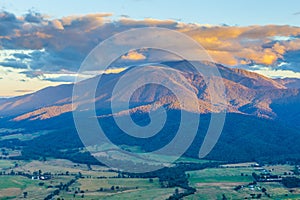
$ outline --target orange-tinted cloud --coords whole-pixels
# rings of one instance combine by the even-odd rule
[[[287,38],[300,35],[300,27],[282,26],[277,26],[273,25],[263,26],[235,27],[217,26],[213,27],[201,26],[186,26],[180,25],[179,31],[186,33],[202,45],[206,49],[208,50],[215,61],[221,63],[230,65],[254,63],[268,65],[274,65],[278,59],[283,58],[285,53],[290,50],[300,50],[300,44],[299,39],[294,38],[291,40],[274,42],[273,36],[285,36]]]
[[[154,26],[159,27],[163,27],[179,31],[191,37],[204,47],[216,62],[228,65],[243,65],[253,63],[267,65],[274,65],[280,60],[284,60],[286,54],[292,51],[300,50],[300,27],[270,25],[266,26],[249,26],[245,27],[231,26],[217,26],[180,23],[173,20],[160,20],[148,18],[141,20],[136,20],[128,18],[124,18],[114,21],[110,19],[111,13],[103,13],[64,17],[60,19],[51,19],[44,16],[46,15],[31,13],[22,17],[16,17],[12,13],[2,12],[0,15],[0,26],[1,30],[0,37],[0,44],[5,48],[21,48],[38,49],[45,48],[46,52],[36,60],[36,68],[40,68],[44,70],[56,70],[59,68],[76,70],[84,58],[97,44],[114,34],[120,32],[133,28]],[[145,59],[145,55],[150,56],[136,52],[132,52],[122,57],[125,60],[140,60]],[[277,41],[275,37],[283,37],[288,39]]]
[[[56,19],[54,20],[51,21],[51,22],[54,28],[60,30],[64,30],[64,27],[61,21]]]
[[[173,20],[161,20],[149,18],[145,18],[144,20],[137,20],[126,18],[121,18],[119,21],[121,24],[129,26],[135,26],[139,25],[148,26],[156,26],[173,25],[177,25],[177,22]]]
[[[217,62],[227,65],[233,66],[239,64],[237,59],[236,59],[232,53],[224,51],[208,50],[209,55]]]
[[[128,52],[125,56],[124,54],[121,58],[125,60],[143,60],[147,58],[141,53],[139,53],[135,51],[132,51]]]

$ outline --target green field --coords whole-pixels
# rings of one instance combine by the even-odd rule
[[[30,179],[24,177],[18,176],[2,176],[0,179],[0,191],[1,189],[12,188],[17,188],[24,189],[30,186],[34,185],[35,182]]]
[[[9,134],[4,136],[0,136],[0,140],[1,140],[18,139],[22,141],[31,140],[42,135],[48,134],[50,132],[48,131],[38,131],[40,132],[30,133],[17,133]]]
[[[82,179],[78,180],[79,185],[80,183],[80,188],[83,190],[87,190],[92,191],[99,190],[100,186],[101,187],[109,189],[113,186],[118,186],[121,188],[128,188],[135,189],[136,187],[140,188],[149,189],[147,188],[159,187],[158,180],[154,179],[153,183],[150,183],[148,179],[127,178],[110,178],[108,179]]]
[[[287,173],[291,172],[294,168],[293,166],[289,165],[272,165],[268,166],[265,166],[264,168],[270,171],[274,174],[282,175],[286,172]]]
[[[100,179],[96,179],[90,178],[92,179],[83,178],[85,179],[79,179],[76,184],[72,186],[78,190],[85,192],[75,195],[81,197],[83,193],[85,199],[120,199],[165,199],[169,197],[173,193],[175,189],[173,188],[161,189],[157,179],[155,179],[150,183],[148,179],[132,178],[118,178]],[[66,199],[71,199],[74,197],[74,192],[63,192],[59,197]],[[114,186],[114,190],[111,189],[112,186]],[[102,191],[99,190],[102,188]]]
[[[206,169],[197,171],[188,172],[190,175],[190,183],[195,186],[199,183],[209,183],[230,182],[249,182],[253,181],[252,175],[253,169],[249,168],[208,168],[210,169]],[[240,176],[243,172],[244,176]]]
[[[250,194],[262,194],[262,197],[259,199],[300,199],[300,188],[293,189],[293,194],[289,191],[290,189],[286,188],[280,183],[259,183],[254,187],[245,187],[239,191],[235,191],[234,188],[239,185],[246,185],[249,183],[254,181],[251,174],[254,172],[258,173],[255,168],[249,167],[242,167],[240,168],[212,168],[196,171],[187,172],[191,175],[190,176],[189,181],[191,186],[195,187],[197,190],[195,194],[189,196],[184,198],[185,199],[193,200],[200,199],[222,199],[223,193],[227,199],[232,199],[237,200],[246,198],[251,199]],[[282,175],[282,174],[292,168],[292,166],[286,165],[277,165],[273,166],[269,166],[265,169],[270,169],[278,173],[273,173]],[[271,196],[270,198],[265,195],[261,190],[263,188],[267,189],[267,191]]]
[[[51,172],[53,176],[50,180],[33,180],[27,177],[18,175],[0,175],[0,200],[5,199],[16,199],[23,198],[24,192],[27,192],[27,199],[43,199],[57,189],[57,186],[68,183],[72,180],[76,181],[66,189],[60,190],[60,194],[54,197],[57,199],[86,199],[90,200],[105,199],[119,200],[126,199],[146,199],[166,199],[174,193],[176,188],[161,188],[158,178],[153,178],[151,182],[148,178],[117,178],[118,173],[110,171],[107,167],[94,165],[90,166],[74,163],[70,161],[61,159],[49,159],[46,161],[24,161],[0,160],[0,171],[4,172],[7,174],[13,170],[15,172],[32,173],[38,171],[47,172]],[[262,194],[261,199],[300,199],[300,188],[287,189],[280,183],[259,183],[252,188],[248,184],[254,181],[252,174],[254,172],[259,173],[258,168],[250,167],[228,167],[210,168],[199,170],[186,172],[190,186],[196,189],[196,193],[183,198],[188,200],[195,199],[222,199],[223,194],[229,199],[251,199],[250,194]],[[271,166],[264,166],[264,169],[279,175],[286,173],[292,172],[295,166],[285,165],[275,165]],[[189,162],[200,163],[205,161],[183,158],[179,162]],[[270,198],[263,194],[262,189],[264,187],[271,196]],[[244,185],[242,189],[235,191],[234,188],[239,185]],[[81,173],[82,178],[75,177]]]
[[[122,192],[108,193],[101,193],[97,192],[93,193],[92,192],[88,193],[84,193],[84,199],[91,200],[96,200],[100,199],[107,200],[122,200],[126,199],[135,200],[142,200],[140,199],[149,200],[162,200],[166,199],[173,193],[175,189],[173,188],[163,188],[165,189],[159,188],[152,188],[154,189],[150,189],[144,190],[145,189],[130,190]],[[67,200],[71,199],[75,199],[73,194],[63,194],[59,196],[59,198],[63,198]],[[82,194],[78,194],[74,196],[79,199],[82,199]]]
[[[111,178],[117,176],[118,173],[109,171],[108,168],[101,166],[91,166],[92,170],[88,168],[87,165],[74,163],[68,160],[56,159],[51,159],[46,161],[22,161],[0,160],[0,171],[7,173],[12,171],[17,172],[32,173],[40,170],[43,172],[51,172],[54,176],[49,180],[33,180],[27,177],[16,175],[4,175],[0,176],[0,199],[8,199],[23,198],[23,191],[28,193],[27,199],[43,199],[48,195],[55,190],[55,186],[66,183],[75,178],[74,174],[82,173],[83,178],[76,179],[76,182],[69,187],[69,191],[62,190],[56,198],[73,199],[74,195],[80,199],[83,194],[85,199],[128,199],[126,198],[135,199],[165,199],[174,193],[175,188],[161,189],[157,179],[153,179],[150,183],[149,179],[135,178]],[[62,173],[66,174],[67,171],[70,175],[57,175]],[[110,188],[114,186],[114,191]],[[79,190],[78,194],[74,193]],[[99,177],[107,177],[105,178],[97,178]],[[101,187],[103,191],[99,191]],[[84,193],[80,193],[80,191],[84,191]]]
[[[0,160],[0,168],[1,170],[6,169],[7,169],[11,168],[15,166],[15,162],[16,164],[17,162],[9,160]]]
[[[52,189],[48,189],[44,186],[40,186],[38,185],[39,181],[35,180],[32,180],[26,177],[18,176],[9,176],[5,175],[0,177],[0,199],[13,198],[19,198],[23,197],[23,192],[27,192],[28,194],[28,199],[43,199],[48,193],[52,191]]]

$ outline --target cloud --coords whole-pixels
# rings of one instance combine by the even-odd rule
[[[179,31],[191,37],[204,47],[216,62],[231,66],[236,66],[251,65],[255,64],[269,66],[275,68],[283,61],[292,64],[288,66],[281,66],[280,68],[284,67],[288,70],[300,71],[299,57],[300,45],[300,28],[286,25],[282,26],[271,25],[263,26],[250,26],[244,27],[232,26],[197,24],[189,24],[172,20],[161,20],[149,18],[138,20],[131,19],[127,16],[122,16],[119,20],[112,21],[111,17],[112,13],[101,13],[64,17],[60,19],[51,19],[43,14],[31,11],[23,16],[16,16],[12,13],[2,11],[0,15],[0,48],[5,49],[19,49],[30,50],[30,52],[24,51],[7,53],[9,59],[3,60],[0,59],[1,65],[9,68],[24,69],[21,73],[29,78],[41,77],[41,74],[54,73],[64,70],[76,72],[80,66],[81,63],[91,50],[102,41],[114,34],[133,28],[146,27],[162,27]],[[131,61],[143,61],[163,59],[170,59],[170,56],[164,55],[160,57],[161,53],[155,53],[148,51],[133,51],[121,57],[123,62],[128,63]],[[47,81],[57,81],[57,78],[48,78]],[[66,81],[72,81],[66,77],[61,77],[60,79],[66,78]],[[1,57],[3,57],[0,50]]]
[[[268,65],[276,65],[277,61],[283,58],[287,52],[291,50],[293,51],[300,48],[299,43],[297,38],[300,34],[300,27],[282,26],[277,26],[273,25],[263,26],[236,27],[220,26],[211,27],[195,26],[191,27],[181,25],[179,30],[189,35],[199,42],[204,48],[208,50],[216,61],[224,64],[233,65],[252,62],[254,63]]]
[[[33,90],[27,90],[23,89],[25,90],[14,90],[14,92],[19,93],[30,93],[35,91]]]
[[[64,30],[64,27],[61,21],[59,20],[55,20],[51,21],[51,22],[54,28],[60,30]]]
[[[20,59],[29,59],[32,58],[28,55],[23,53],[15,53],[14,52],[13,57]]]
[[[10,61],[0,62],[0,64],[1,66],[10,67],[22,69],[26,69],[28,68],[27,65],[21,62],[19,62],[15,60],[14,61]]]
[[[45,87],[49,86],[53,86],[58,85],[63,83],[61,82],[52,82],[45,80],[43,80],[38,77],[31,77],[25,76],[27,75],[22,72],[27,72],[27,70],[23,69],[18,69],[10,67],[4,67],[0,66],[0,74],[4,75],[3,76],[0,80],[0,95],[6,97],[20,95],[32,92],[33,91],[39,90]]]
[[[24,19],[24,21],[31,23],[42,23],[40,22],[44,21],[42,14],[32,11],[29,11],[29,13],[25,14]]]
[[[128,68],[123,68],[125,67],[121,68],[111,68],[104,71],[103,73],[108,74],[120,73],[121,72],[127,69]]]
[[[113,15],[110,13],[97,13],[95,14],[91,14],[76,16],[70,16],[62,18],[61,21],[63,26],[66,27],[73,29],[76,28],[80,28],[80,31],[86,32],[90,32],[98,28],[104,24],[105,22],[109,22],[110,20],[106,19],[111,16]]]
[[[147,58],[141,53],[139,53],[135,51],[131,51],[125,55],[124,54],[121,58],[125,60],[143,60]]]
[[[125,14],[119,16],[122,18],[130,18],[130,16],[128,15],[123,15]]]
[[[300,15],[300,12],[295,12],[297,13],[293,13],[293,15]]]
[[[76,78],[75,76],[57,76],[59,77],[46,78],[42,79],[45,80],[53,82],[68,82],[72,83],[70,82],[75,82]]]
[[[250,72],[251,71],[261,74],[267,77],[274,78],[283,78],[287,77],[292,78],[296,78],[300,79],[300,72],[297,72],[290,70],[276,69],[264,66],[257,66],[257,67],[251,70],[250,68]]]
[[[14,33],[14,29],[18,29],[22,23],[22,22],[18,20],[14,14],[5,11],[0,13],[0,36],[9,36],[13,34]]]
[[[174,20],[161,20],[149,18],[145,18],[144,20],[137,20],[126,18],[121,18],[119,21],[120,24],[128,26],[158,26],[163,27],[161,26],[168,27],[173,27],[173,28],[179,23]]]

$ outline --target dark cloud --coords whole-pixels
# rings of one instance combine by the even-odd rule
[[[77,71],[80,65],[83,60],[85,55],[81,55],[78,51],[79,50],[70,47],[66,47],[66,48],[58,50],[49,49],[48,51],[35,51],[28,55],[31,57],[30,68],[33,70],[40,70],[48,72],[55,71],[59,71],[63,69],[67,70],[76,71]]]
[[[4,11],[0,13],[0,21],[3,22],[13,22],[17,20],[16,16],[12,13],[11,13]]]
[[[30,12],[24,15],[24,19],[26,22],[33,23],[42,23],[40,22],[44,21],[43,16],[39,13],[32,11],[28,11]]]
[[[76,77],[72,76],[68,76],[64,75],[65,76],[54,77],[56,78],[46,78],[42,79],[45,80],[53,82],[70,82],[70,83],[75,81]]]
[[[289,62],[288,63],[287,65],[283,65],[281,68],[284,70],[291,70],[296,72],[300,72],[300,50],[295,50],[297,51],[291,51],[287,52],[284,56],[285,61]]]
[[[43,76],[44,72],[40,71],[37,71],[30,70],[21,72],[19,73],[24,74],[29,78],[33,78]]]
[[[0,36],[11,36],[11,34],[14,34],[14,29],[19,29],[22,24],[22,22],[18,20],[14,14],[7,12],[6,13],[5,11],[0,13]]]
[[[0,65],[6,67],[10,67],[20,69],[26,69],[28,68],[27,64],[23,63],[22,62],[11,59],[8,60],[10,61],[0,62]]]
[[[19,53],[15,53],[15,54],[12,55],[16,58],[23,59],[29,59],[32,57],[26,54]]]
[[[122,14],[124,15],[120,15],[120,17],[125,18],[130,18],[130,16],[128,15],[126,15]]]

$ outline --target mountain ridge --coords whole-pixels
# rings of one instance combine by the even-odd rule
[[[227,100],[227,112],[234,113],[238,113],[273,119],[278,117],[277,113],[272,109],[272,105],[277,104],[284,105],[289,98],[299,98],[299,89],[295,88],[289,88],[279,81],[271,79],[261,75],[241,69],[236,69],[228,68],[220,64],[204,62],[203,67],[217,67],[221,75],[225,88],[225,92]],[[64,113],[73,111],[76,106],[71,107],[72,101],[72,94],[73,84],[67,84],[58,86],[45,88],[34,93],[5,100],[0,106],[0,115],[3,117],[9,117],[16,121],[27,120],[41,120],[60,115]],[[193,71],[192,65],[185,61],[169,61],[160,63],[169,66],[174,69],[167,70],[182,70],[176,76],[169,73],[164,78],[172,80],[176,84],[181,84],[179,79],[186,79],[191,85],[195,91],[200,105],[200,113],[205,113],[218,112],[226,106],[218,108],[211,105],[210,98],[210,92],[206,84],[216,84],[218,78],[210,78],[205,79],[200,74]],[[181,109],[177,99],[171,95],[170,91],[157,85],[153,85],[141,86],[137,91],[135,91],[131,100],[132,105],[131,112],[139,111],[148,112],[150,107],[154,105],[167,105],[168,109]],[[116,97],[112,97],[110,93],[119,79],[131,69],[128,69],[118,74],[106,74],[102,76],[100,87],[97,89],[95,99],[96,108],[105,109],[109,109],[111,98],[118,99],[121,103],[124,98],[122,94]],[[147,76],[153,75],[157,76],[155,69],[151,72],[147,72]],[[214,94],[215,97],[220,98],[220,102],[223,97],[218,94]],[[79,84],[88,84],[90,79],[88,79]],[[186,109],[191,111],[193,105],[188,105]],[[126,87],[124,87],[123,94],[126,94]],[[183,92],[187,92],[182,86]],[[208,83],[204,82],[208,80]]]

